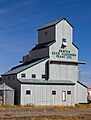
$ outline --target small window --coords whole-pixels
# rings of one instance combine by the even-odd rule
[[[66,42],[66,39],[64,38],[62,38],[62,42]]]
[[[32,74],[32,78],[36,78],[36,74]]]
[[[0,81],[2,81],[2,78],[0,76]]]
[[[45,35],[47,35],[47,31],[46,30]]]
[[[3,78],[2,76],[2,80],[6,80],[6,79],[5,75]]]
[[[52,91],[52,95],[56,95],[56,91]]]
[[[16,76],[13,75],[12,78],[14,81],[16,78]]]
[[[46,75],[42,74],[42,78],[46,78]]]
[[[22,73],[24,74],[21,74],[21,77],[24,78],[26,77],[26,74]]]
[[[71,91],[67,91],[67,95],[70,95],[71,93]]]
[[[66,91],[63,91],[62,94],[62,101],[66,101]]]
[[[10,80],[10,76],[7,76],[7,79]]]
[[[26,90],[26,95],[30,95],[31,93],[31,91],[30,90]]]

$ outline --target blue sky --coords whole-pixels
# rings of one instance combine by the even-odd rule
[[[85,65],[80,65],[81,73],[81,81],[85,82],[90,88],[91,86],[91,39],[90,41],[91,33],[91,1],[89,0],[82,0],[84,1],[78,0],[0,0],[0,74],[1,74],[8,70],[12,67],[18,64],[21,59],[23,55],[27,54],[30,49],[37,43],[37,28],[48,22],[64,17],[74,26],[74,36],[73,40],[75,44],[79,47],[79,60],[85,61],[88,63]]]

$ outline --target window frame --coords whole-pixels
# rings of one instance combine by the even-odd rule
[[[52,90],[52,95],[56,95],[56,91],[54,90]]]
[[[69,91],[71,90],[67,91],[67,95],[71,95],[71,91]]]
[[[31,76],[32,78],[36,78],[36,74],[32,74]]]
[[[31,90],[26,90],[26,95],[31,95]]]
[[[21,73],[21,78],[26,78],[26,74],[25,73]]]
[[[66,38],[62,38],[62,42],[66,42]]]
[[[42,79],[46,79],[46,75],[44,74],[42,74]]]

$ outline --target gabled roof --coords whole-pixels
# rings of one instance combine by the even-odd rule
[[[36,45],[31,51],[44,48],[48,47],[54,43],[55,41],[54,39],[53,41],[47,42],[40,44]]]
[[[48,23],[38,29],[38,31],[39,31],[46,28],[53,26],[54,26],[63,20],[65,20],[72,28],[73,26],[64,18],[60,18],[62,19],[58,19],[54,21]]]
[[[15,89],[13,89],[5,84],[6,83],[4,83],[0,85],[0,90],[4,91],[8,90],[11,91]]]
[[[22,71],[27,69],[43,61],[48,59],[48,57],[44,58],[42,58],[38,60],[38,59],[33,61],[33,60],[27,63],[28,64],[23,64],[19,66],[17,66],[14,68],[13,68],[9,71],[3,74],[2,75],[2,76],[7,75],[16,74],[22,72]]]
[[[76,45],[72,42],[73,45],[78,49],[79,49]]]
[[[36,79],[37,80],[33,79],[18,79],[21,83],[26,84],[36,84],[49,85],[74,85],[76,84],[71,81],[69,80],[46,80],[38,79],[40,80]]]

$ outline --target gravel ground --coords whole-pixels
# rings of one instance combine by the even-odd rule
[[[27,120],[30,118],[35,117],[44,116],[48,116],[46,117],[51,116],[60,116],[62,118],[70,117],[71,115],[71,117],[80,116],[84,116],[84,120],[91,120],[91,106],[90,108],[86,107],[82,108],[75,108],[71,107],[73,108],[69,108],[65,107],[67,108],[61,108],[61,110],[59,106],[57,110],[57,106],[56,109],[51,107],[52,108],[48,107],[50,108],[46,107],[43,108],[39,107],[33,107],[35,108],[31,107],[1,107],[0,110],[0,120],[4,120],[5,118],[5,120],[9,119],[18,118],[22,118],[22,120],[23,120],[24,117],[24,120],[25,120],[25,116]],[[85,115],[87,118],[87,115],[89,119],[85,118]],[[58,118],[54,119],[56,120]],[[33,118],[32,120],[34,120]],[[61,118],[60,120],[62,120]],[[80,118],[79,120],[81,120]]]

